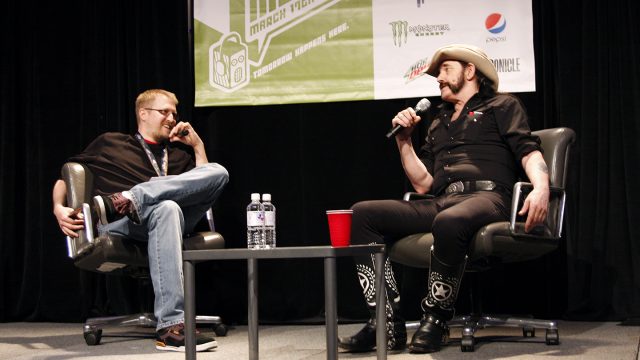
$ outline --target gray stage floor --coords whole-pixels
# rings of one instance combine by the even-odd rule
[[[640,338],[640,326],[621,326],[616,323],[606,322],[559,322],[560,346],[547,346],[544,341],[544,331],[538,330],[536,336],[522,341],[520,329],[483,329],[476,334],[479,340],[474,353],[461,353],[459,345],[459,333],[452,333],[453,342],[438,353],[427,355],[410,354],[406,351],[401,353],[389,354],[388,359],[534,359],[550,357],[569,359],[639,360],[638,349]],[[156,359],[184,359],[184,353],[156,351],[152,339],[110,336],[124,329],[105,331],[100,345],[90,347],[86,345],[82,336],[82,324],[38,323],[0,323],[0,359],[140,359],[152,357]],[[325,359],[325,329],[322,325],[287,326],[260,326],[260,359]],[[243,326],[231,329],[226,337],[217,337],[218,349],[210,352],[198,353],[197,359],[220,359],[231,360],[248,358],[247,328]],[[339,353],[339,359],[375,359],[375,353],[359,354]],[[362,324],[339,325],[339,335],[350,335],[358,330]],[[152,329],[141,329],[140,334],[152,334]],[[503,341],[496,342],[497,337]]]

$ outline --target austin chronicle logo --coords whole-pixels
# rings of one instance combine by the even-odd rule
[[[399,21],[395,21],[388,23],[391,25],[392,31],[393,41],[395,46],[401,47],[404,42],[405,45],[407,41],[408,31],[408,21],[397,20]]]

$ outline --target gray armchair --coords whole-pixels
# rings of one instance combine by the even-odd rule
[[[565,188],[568,170],[570,149],[575,140],[574,130],[567,128],[553,128],[532,132],[541,138],[544,157],[549,169],[551,196],[548,215],[544,226],[540,226],[529,233],[524,232],[524,221],[516,215],[528,191],[532,190],[532,184],[525,182],[517,182],[514,187],[510,221],[488,224],[478,231],[471,243],[466,272],[479,272],[490,268],[497,263],[511,263],[536,259],[558,248],[561,238],[566,196]],[[476,313],[471,315],[459,316],[448,322],[449,328],[462,327],[461,351],[473,351],[476,342],[474,335],[477,330],[491,326],[499,326],[522,327],[524,337],[534,337],[536,328],[546,329],[545,340],[547,345],[559,345],[559,335],[556,321],[551,321]],[[399,240],[389,250],[389,256],[392,261],[413,267],[428,268],[430,263],[430,250],[434,237],[429,233],[411,235]],[[409,201],[418,194],[407,193],[404,200]]]
[[[67,203],[69,207],[82,209],[85,220],[85,229],[79,232],[79,238],[67,238],[68,256],[74,260],[74,264],[80,269],[112,275],[122,275],[135,277],[148,284],[149,277],[147,251],[147,243],[141,242],[111,234],[99,236],[95,234],[89,203],[92,196],[93,176],[90,170],[82,164],[70,162],[65,164],[62,169],[62,178],[67,188]],[[87,345],[96,345],[100,343],[103,327],[133,326],[156,327],[157,321],[152,313],[143,312],[139,314],[120,316],[93,318],[87,319],[84,325],[83,334]],[[183,238],[183,246],[185,250],[218,249],[225,247],[225,241],[221,234],[215,232],[212,213],[210,209],[207,213],[207,219],[210,231],[193,233]],[[227,328],[218,316],[196,316],[196,323],[203,324],[210,324],[218,336],[224,336],[227,332]]]

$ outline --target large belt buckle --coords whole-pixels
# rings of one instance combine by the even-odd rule
[[[446,189],[446,193],[449,194],[459,192],[463,192],[464,190],[464,185],[462,181],[457,181],[450,184],[449,185]]]
[[[488,191],[492,191],[496,188],[496,184],[492,181],[477,181],[478,185],[480,185],[481,190]]]

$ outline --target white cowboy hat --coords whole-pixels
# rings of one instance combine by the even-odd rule
[[[429,65],[425,72],[434,77],[438,76],[441,63],[447,60],[456,60],[474,64],[477,70],[493,82],[493,87],[494,91],[497,91],[499,83],[498,74],[493,64],[484,51],[480,48],[472,45],[462,44],[451,44],[437,49],[433,56]]]

